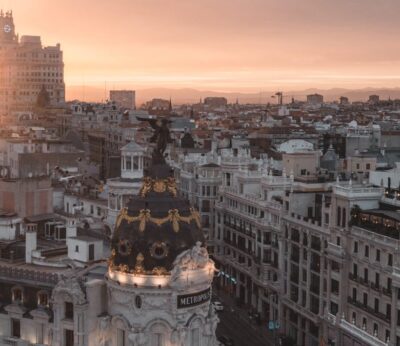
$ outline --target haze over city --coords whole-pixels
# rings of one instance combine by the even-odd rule
[[[398,42],[400,0],[113,0],[0,0],[0,345],[31,346],[400,346],[400,46]]]
[[[368,87],[375,88],[393,88],[400,85],[400,46],[398,42],[398,14],[400,10],[400,2],[396,0],[306,1],[239,0],[201,1],[160,0],[72,1],[65,2],[46,0],[0,0],[0,8],[13,9],[18,32],[42,35],[43,41],[49,44],[61,42],[64,56],[67,99],[77,98],[98,99],[104,98],[104,89],[121,88],[136,88],[140,100],[140,89],[156,88],[179,89],[184,88],[229,92],[256,93],[263,91],[290,90],[302,95],[302,90],[310,88],[328,89],[333,88],[359,89]],[[187,99],[193,94],[187,89]]]

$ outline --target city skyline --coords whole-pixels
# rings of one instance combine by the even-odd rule
[[[13,2],[2,0],[0,5],[4,10],[13,9],[17,33],[21,35],[27,34],[40,35],[45,45],[61,44],[64,56],[67,92],[82,86],[112,89],[132,88],[143,89],[152,87],[173,88],[191,88],[230,92],[253,92],[283,89],[296,91],[311,88],[393,88],[400,85],[399,45],[394,44],[397,30],[396,15],[400,5],[397,1],[348,1],[324,2],[287,0],[279,3],[275,1],[252,1],[251,6],[242,1],[208,1],[199,3],[175,1],[117,1],[118,6],[107,1],[64,2],[55,3],[47,0]]]

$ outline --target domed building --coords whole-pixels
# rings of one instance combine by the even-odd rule
[[[112,249],[107,275],[108,307],[108,316],[104,317],[103,332],[110,338],[112,345],[184,346],[217,345],[215,334],[218,319],[210,302],[212,281],[215,269],[213,261],[209,258],[205,245],[205,240],[201,227],[199,213],[189,205],[188,201],[178,196],[173,172],[162,157],[163,151],[160,147],[153,152],[153,164],[145,173],[139,195],[132,197],[118,215],[111,245]]]
[[[98,262],[84,269],[72,269],[68,274],[60,274],[51,295],[51,312],[48,316],[42,344],[58,346],[218,346],[215,331],[219,320],[210,301],[211,295],[211,286],[215,270],[214,262],[209,258],[198,212],[190,206],[188,201],[179,197],[171,168],[165,162],[164,153],[169,134],[166,120],[161,125],[153,124],[155,131],[152,141],[156,144],[149,167],[145,169],[138,194],[131,196],[117,216],[111,244],[111,254],[107,263]],[[35,339],[30,333],[26,338]]]

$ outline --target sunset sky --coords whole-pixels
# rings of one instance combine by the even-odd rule
[[[60,42],[65,55],[65,80],[68,85],[102,86],[106,80],[110,87],[131,87],[136,88],[159,87],[190,87],[202,89],[233,91],[248,91],[286,89],[297,90],[312,87],[326,88],[337,87],[351,88],[368,87],[391,87],[400,86],[400,0],[148,0],[0,0],[0,7],[13,10],[17,33],[41,35],[46,46]]]

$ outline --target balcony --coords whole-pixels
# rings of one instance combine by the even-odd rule
[[[328,250],[327,248],[328,253],[338,258],[344,258],[345,254],[345,252],[343,248],[342,247],[330,242],[328,242]]]
[[[18,338],[9,336],[9,337],[6,336],[1,339],[1,345],[5,345],[16,346],[28,345],[28,343]]]
[[[342,318],[339,323],[339,326],[348,333],[355,336],[361,341],[367,345],[372,346],[386,346],[389,345],[385,342],[380,340],[372,335],[371,335],[362,329],[351,323]]]
[[[348,297],[348,302],[353,305],[362,310],[388,323],[390,323],[391,320],[390,316],[388,316],[375,310],[367,305],[364,304],[358,301],[353,299],[352,297]]]

